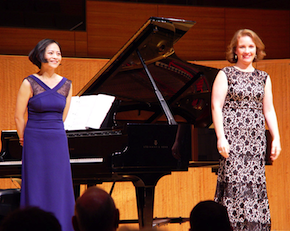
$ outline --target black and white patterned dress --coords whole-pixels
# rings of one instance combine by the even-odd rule
[[[271,226],[269,206],[266,187],[265,166],[266,145],[265,128],[265,119],[263,113],[263,102],[265,85],[268,74],[264,71],[256,70],[252,72],[243,72],[233,67],[226,67],[222,69],[226,74],[228,81],[228,91],[223,108],[224,128],[227,139],[230,145],[230,153],[227,159],[221,157],[219,170],[218,171],[217,186],[215,200],[227,207],[230,220],[234,230],[270,230]]]

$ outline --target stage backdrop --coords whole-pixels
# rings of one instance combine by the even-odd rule
[[[0,27],[0,54],[4,54],[27,55],[37,42],[45,38],[51,38],[56,40],[62,45],[63,51],[63,55],[67,57],[78,57],[111,58],[136,32],[150,17],[180,18],[197,22],[177,43],[175,47],[177,55],[186,60],[225,60],[225,50],[232,36],[237,29],[248,28],[254,30],[263,40],[266,45],[267,59],[279,59],[290,58],[290,10],[270,10],[227,8],[202,7],[158,4],[151,4],[123,2],[103,1],[96,1],[86,0],[86,31],[70,31],[16,28]],[[36,20],[41,21],[41,16]],[[44,16],[42,20],[48,20]]]

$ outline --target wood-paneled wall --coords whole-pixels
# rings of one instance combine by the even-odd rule
[[[268,60],[262,61],[256,64],[257,68],[267,71],[271,76],[273,88],[274,102],[278,119],[281,136],[282,148],[282,153],[278,160],[271,166],[266,166],[267,185],[269,196],[271,213],[272,217],[273,230],[290,230],[290,174],[290,136],[289,131],[290,109],[290,59],[285,60]],[[216,175],[211,172],[211,168],[190,168],[188,172],[175,172],[170,175],[161,178],[156,187],[154,217],[188,217],[192,207],[201,200],[212,199],[214,195],[216,182]],[[1,81],[0,88],[0,130],[16,129],[13,117],[17,92],[23,78],[38,70],[31,64],[26,56],[0,56],[0,77]],[[106,59],[95,59],[63,58],[62,65],[58,68],[58,73],[65,76],[73,81],[73,90],[75,94],[95,75],[108,60]],[[121,219],[137,219],[137,213],[134,188],[132,183],[121,182],[116,184],[115,188],[112,195],[121,212]],[[195,63],[208,66],[221,68],[229,64],[225,61],[201,61]],[[186,231],[189,227],[188,222],[181,225],[177,224],[173,224],[163,227],[167,230],[175,231]],[[0,188],[13,188],[17,186],[9,179],[0,179]],[[104,183],[100,186],[109,191],[112,183]]]
[[[86,22],[87,26],[86,32],[46,30],[11,28],[0,28],[0,54],[8,54],[27,55],[36,44],[40,40],[47,37],[57,40],[62,46],[64,56],[69,57],[111,58],[133,35],[151,16],[179,18],[196,21],[196,25],[175,45],[176,54],[181,58],[187,60],[223,60],[225,57],[225,50],[231,38],[236,30],[243,28],[248,28],[253,30],[258,33],[266,45],[267,59],[277,59],[290,58],[290,10],[274,10],[241,9],[231,8],[217,8],[203,7],[149,4],[96,1],[87,0],[86,8],[87,18]]]

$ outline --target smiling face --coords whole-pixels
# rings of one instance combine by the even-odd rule
[[[62,58],[61,53],[59,46],[55,43],[50,43],[52,44],[48,45],[45,51],[44,57],[47,61],[47,63],[43,63],[41,64],[46,65],[52,68],[57,68],[60,64]]]
[[[235,53],[236,53],[237,57],[237,63],[242,63],[246,65],[248,65],[252,63],[256,55],[256,45],[250,36],[243,36],[238,39],[238,40]]]

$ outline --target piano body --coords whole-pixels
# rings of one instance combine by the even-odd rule
[[[189,167],[217,164],[219,155],[216,149],[216,139],[213,129],[208,129],[212,123],[210,106],[211,88],[218,69],[188,63],[178,58],[174,52],[173,46],[196,22],[186,20],[151,17],[119,51],[83,88],[77,96],[104,94],[115,96],[115,100],[100,129],[94,129],[67,131],[72,169],[73,180],[76,185],[81,183],[91,185],[106,181],[131,181],[136,189],[138,212],[138,220],[141,227],[152,226],[153,218],[154,190],[156,184],[161,177],[175,171],[186,171]],[[16,131],[2,131],[1,141],[2,145],[0,168],[0,177],[21,177],[21,146],[19,145]]]

